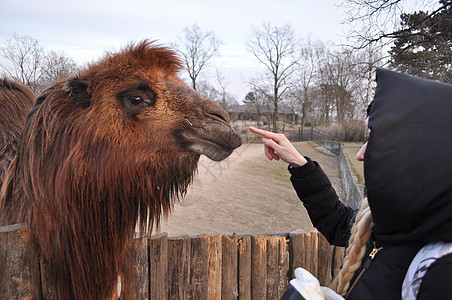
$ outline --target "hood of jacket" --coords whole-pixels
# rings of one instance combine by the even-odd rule
[[[368,199],[375,225],[374,232],[375,238],[383,244],[401,244],[418,241],[426,242],[443,241],[452,241],[452,85],[407,75],[383,69],[377,69],[376,75],[377,87],[370,111],[368,124],[371,131],[364,159],[364,170]]]

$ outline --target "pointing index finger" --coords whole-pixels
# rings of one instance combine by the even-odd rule
[[[264,137],[267,138],[274,139],[272,140],[278,141],[277,138],[278,135],[275,133],[260,129],[251,126],[249,127],[250,131],[251,131]]]

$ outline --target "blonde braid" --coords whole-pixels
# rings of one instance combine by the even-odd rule
[[[369,240],[374,225],[367,198],[365,198],[356,216],[354,224],[351,231],[351,236],[349,241],[349,245],[346,251],[346,256],[342,268],[339,273],[333,281],[330,287],[344,297],[350,285],[350,281],[358,268],[360,267],[362,259],[366,250],[366,245]]]

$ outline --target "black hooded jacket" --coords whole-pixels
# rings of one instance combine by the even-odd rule
[[[384,245],[395,245],[415,241],[431,242],[452,240],[452,85],[424,79],[382,69],[377,69],[377,88],[369,115],[369,127],[371,131],[364,160],[365,178],[369,203],[375,224],[375,237]]]
[[[347,299],[401,299],[401,288],[408,266],[421,247],[427,243],[439,241],[452,242],[452,160],[448,154],[452,152],[452,141],[450,137],[452,130],[452,85],[445,84],[406,75],[382,69],[377,69],[377,89],[369,116],[369,125],[371,132],[364,160],[366,185],[369,203],[375,226],[367,252],[361,264],[368,267],[356,281],[361,268],[356,273],[351,283],[352,289]],[[327,177],[316,162],[308,160],[308,164],[299,168],[290,168],[292,184],[307,210],[313,224],[333,245],[346,246],[349,238],[356,211],[342,204],[338,198]],[[452,297],[452,255],[446,255],[431,265],[424,278],[419,290],[418,299],[446,299]],[[367,258],[374,245],[382,248],[371,262]]]

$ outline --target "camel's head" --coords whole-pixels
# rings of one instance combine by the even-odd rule
[[[158,224],[160,215],[169,213],[174,198],[186,191],[196,168],[201,153],[214,160],[222,160],[241,144],[241,138],[230,128],[228,115],[219,105],[203,97],[182,83],[176,74],[182,65],[171,50],[144,42],[115,54],[110,54],[100,61],[90,65],[75,77],[56,83],[41,94],[28,117],[19,142],[17,154],[9,169],[1,192],[0,199],[23,199],[22,214],[30,227],[34,241],[58,278],[59,299],[68,299],[68,295],[74,294],[76,299],[86,299],[88,294],[93,299],[103,299],[113,291],[118,269],[128,242],[132,237],[138,217],[142,229]],[[10,200],[7,207],[14,207]]]
[[[98,63],[90,66],[76,78],[67,82],[67,89],[81,105],[90,108],[97,124],[110,124],[102,127],[102,136],[109,137],[116,143],[120,137],[125,142],[136,145],[138,153],[148,153],[152,151],[183,152],[189,155],[204,155],[218,162],[231,154],[233,150],[241,145],[241,140],[231,127],[228,114],[216,103],[202,96],[184,84],[177,76],[181,63],[172,51],[145,41],[135,46],[131,46],[119,53],[110,55]]]
[[[181,68],[181,62],[171,50],[145,41],[137,45],[132,45],[118,53],[108,54],[98,62],[89,65],[76,76],[57,83],[45,90],[38,98],[27,119],[14,167],[7,177],[0,201],[6,202],[15,189],[23,190],[21,198],[32,202],[51,198],[69,204],[68,197],[76,201],[82,197],[99,199],[116,198],[136,199],[135,208],[139,206],[141,215],[147,215],[143,211],[150,207],[151,216],[158,221],[160,212],[167,213],[174,197],[184,193],[196,169],[199,156],[203,154],[215,161],[225,159],[233,150],[241,145],[241,140],[231,127],[228,114],[216,103],[205,98],[185,85],[176,75]]]

